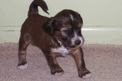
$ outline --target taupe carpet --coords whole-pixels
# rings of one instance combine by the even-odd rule
[[[85,79],[85,80],[78,77],[78,75],[75,62],[73,58],[69,55],[67,55],[66,57],[62,57],[56,59],[58,60],[60,66],[64,69],[65,73],[61,76],[57,76],[51,75],[50,70],[48,66],[45,58],[42,52],[38,48],[33,46],[29,46],[27,50],[27,59],[29,66],[29,68],[25,70],[23,70],[17,69],[18,58],[17,53],[18,55],[18,44],[14,43],[7,43],[3,44],[0,44],[0,81],[122,81],[122,46],[108,45],[84,45],[83,47],[84,53],[84,57],[86,64],[87,68],[92,72],[92,77],[89,79]]]

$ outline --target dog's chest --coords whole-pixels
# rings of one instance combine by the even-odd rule
[[[63,54],[62,55],[62,56],[66,56],[69,52],[69,50],[68,50],[63,46],[56,48],[52,48],[52,52],[55,52]]]

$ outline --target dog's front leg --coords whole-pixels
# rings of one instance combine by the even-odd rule
[[[74,50],[73,53],[73,55],[75,59],[78,71],[78,73],[79,77],[83,78],[87,78],[91,77],[90,71],[86,69],[88,68],[85,67],[85,64],[83,56],[83,52],[81,47],[79,47],[79,48]]]
[[[59,76],[63,74],[64,72],[60,66],[59,65],[56,59],[56,56],[52,55],[46,55],[46,58],[49,66],[51,70],[51,73],[55,75],[59,75]]]

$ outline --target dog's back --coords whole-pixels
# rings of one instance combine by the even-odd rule
[[[41,41],[43,45],[44,42],[40,39],[39,40],[39,35],[41,39],[42,37],[42,39],[46,37],[46,33],[44,31],[42,27],[43,25],[49,18],[47,17],[42,16],[38,14],[38,6],[40,6],[44,12],[48,13],[49,14],[47,5],[46,4],[43,0],[35,0],[31,3],[28,13],[28,17],[25,21],[22,26],[21,33],[21,37],[27,38],[25,39],[30,41],[29,42],[33,43],[33,44],[37,46],[40,44],[35,44],[40,41]],[[40,33],[43,33],[43,35],[40,35]],[[43,46],[42,44],[41,46]],[[34,39],[36,40],[33,40]]]

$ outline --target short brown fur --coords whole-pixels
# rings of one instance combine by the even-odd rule
[[[56,58],[57,56],[61,56],[61,53],[55,52],[52,51],[52,48],[60,48],[62,43],[67,50],[70,50],[69,53],[72,53],[73,56],[76,61],[76,64],[78,69],[78,73],[80,77],[84,77],[83,76],[90,73],[91,72],[87,70],[85,66],[85,63],[83,57],[83,53],[82,49],[80,45],[76,47],[72,48],[66,47],[63,42],[66,42],[61,38],[61,34],[62,32],[63,36],[67,36],[66,35],[63,31],[63,30],[70,29],[73,27],[70,25],[66,25],[67,24],[69,24],[69,19],[65,20],[64,21],[65,17],[62,16],[62,14],[66,14],[67,15],[71,14],[78,19],[79,19],[78,28],[80,25],[80,27],[82,26],[82,22],[80,22],[79,14],[71,10],[64,10],[60,12],[54,17],[50,18],[42,16],[37,13],[30,14],[29,15],[25,22],[24,22],[22,26],[20,39],[19,42],[19,54],[18,52],[19,61],[18,66],[24,65],[27,64],[26,57],[26,50],[28,46],[30,43],[40,48],[43,52],[46,58],[52,74],[60,73],[64,73],[63,69],[59,66],[57,61]],[[66,23],[64,22],[67,22],[65,25],[67,26],[62,26],[61,23]],[[50,28],[50,26],[54,27],[56,28]],[[59,23],[56,25],[54,24]],[[33,1],[32,5],[34,3]],[[64,18],[63,20],[61,19]],[[30,12],[32,13],[32,11]],[[45,29],[46,28],[48,29]]]

